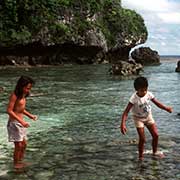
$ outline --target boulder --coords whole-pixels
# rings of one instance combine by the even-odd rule
[[[125,61],[119,61],[118,63],[114,64],[113,63],[109,71],[111,73],[109,74],[116,75],[128,76],[131,75],[138,75],[139,73],[143,68],[144,67],[140,64],[136,63],[132,61],[127,62]]]
[[[131,53],[131,57],[138,63],[142,64],[143,65],[159,65],[160,63],[160,55],[159,57],[158,52],[153,50],[148,47],[141,47],[137,49],[136,49]]]
[[[180,59],[177,63],[177,68],[176,66],[175,72],[180,72]]]

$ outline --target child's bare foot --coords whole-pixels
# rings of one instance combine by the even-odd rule
[[[32,165],[32,163],[30,162],[23,162],[21,163],[25,166],[24,167]]]
[[[156,158],[160,158],[160,159],[165,157],[164,153],[160,151],[156,151],[158,152],[153,153],[153,156]]]
[[[139,158],[139,161],[143,161],[144,159],[143,155],[142,157],[141,155]]]

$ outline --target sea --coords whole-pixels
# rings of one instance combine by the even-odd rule
[[[180,180],[180,91],[180,73],[174,72],[180,57],[180,56],[161,56],[161,64],[157,66],[145,66],[140,75],[147,77],[149,84],[149,89],[159,101],[173,108],[173,112],[169,113],[152,104],[153,116],[157,124],[159,135],[159,150],[166,154],[163,159],[154,158],[151,153],[151,136],[147,129],[145,129],[146,138],[145,151],[145,156],[143,161],[139,161],[137,152],[138,138],[130,113],[128,117],[127,124],[128,131],[126,135],[122,135],[119,128],[123,111],[128,102],[131,95],[134,91],[133,82],[137,76],[122,77],[110,75],[109,72],[110,65],[106,64],[96,65],[72,65],[40,67],[0,67],[0,85],[1,89],[0,96],[0,179],[5,180],[112,180]],[[13,167],[13,152],[14,144],[8,141],[6,126],[8,120],[8,116],[6,112],[9,96],[14,89],[18,78],[22,75],[27,75],[32,77],[36,82],[32,89],[31,95],[27,99],[26,109],[33,114],[38,115],[38,121],[33,121],[25,117],[25,120],[31,124],[28,130],[28,143],[25,156],[25,160],[30,164],[21,170],[15,170]]]

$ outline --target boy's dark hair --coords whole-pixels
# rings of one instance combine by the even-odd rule
[[[136,91],[142,88],[147,88],[148,86],[148,80],[144,77],[139,77],[135,79],[134,83],[134,87]]]
[[[29,84],[30,82],[30,84],[34,84],[35,83],[33,79],[27,76],[21,76],[18,81],[16,86],[14,92],[18,99],[21,99],[23,95],[23,88]],[[27,97],[29,94],[26,95],[26,96]]]

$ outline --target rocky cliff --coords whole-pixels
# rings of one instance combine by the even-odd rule
[[[104,61],[115,63],[122,60],[127,62],[130,49],[145,42],[147,38],[147,30],[144,24],[144,19],[134,11],[122,8],[120,0],[101,0],[97,1],[87,0],[34,0],[2,0],[0,6],[0,16],[2,21],[0,23],[0,65],[10,64],[14,65],[21,64],[28,64],[32,65],[41,64],[55,64],[72,63],[85,64],[100,63]]]

